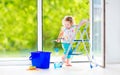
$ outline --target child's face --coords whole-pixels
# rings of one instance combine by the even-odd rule
[[[70,21],[66,21],[65,20],[64,25],[67,29],[71,28],[72,24],[71,25]]]

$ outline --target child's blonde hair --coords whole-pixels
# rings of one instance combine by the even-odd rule
[[[65,21],[69,21],[71,24],[72,26],[74,24],[74,20],[72,16],[65,16],[62,21],[63,26]]]

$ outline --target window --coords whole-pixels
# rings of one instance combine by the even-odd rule
[[[59,48],[59,55],[62,56],[63,54],[63,50],[61,44],[62,43],[58,43],[52,41],[56,40],[61,29],[62,23],[62,18],[63,20],[64,16],[69,15],[73,16],[75,19],[76,24],[79,24],[81,20],[85,19],[89,19],[89,7],[90,9],[89,4],[90,4],[89,0],[42,0],[42,41],[43,41],[42,43],[43,51],[50,51],[51,53],[53,58],[55,55],[54,47],[55,48]],[[78,48],[76,52],[82,52],[83,54],[83,56],[72,56],[75,57],[71,59],[74,61],[88,61],[87,56],[85,54],[86,52],[83,46],[83,43],[80,43],[79,50]],[[84,26],[80,28],[82,33],[84,31],[82,29],[86,27]],[[89,29],[89,25],[87,29],[87,34],[88,34],[90,30]],[[89,43],[84,43],[87,44],[87,47],[89,51]],[[86,38],[86,37],[87,36],[83,37]],[[79,39],[78,37],[77,39]]]
[[[37,41],[38,43],[37,36],[38,31],[37,20],[37,0],[16,0],[18,1],[12,0],[1,0],[0,3],[0,33],[0,58],[22,58],[20,57],[24,58],[28,58],[30,56],[30,52],[32,51],[36,51],[37,49]]]

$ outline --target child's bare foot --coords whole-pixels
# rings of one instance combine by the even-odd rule
[[[66,66],[73,66],[70,64],[70,60],[68,58],[66,61]]]
[[[73,66],[70,64],[66,64],[66,66]]]

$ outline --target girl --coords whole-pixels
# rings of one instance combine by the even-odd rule
[[[75,39],[75,31],[78,26],[78,25],[74,25],[74,22],[73,17],[69,16],[65,16],[63,20],[62,21],[63,26],[62,27],[58,37],[57,42],[60,42],[61,40],[62,45],[63,50],[64,48],[64,55],[62,57],[62,61],[63,59],[64,61],[66,57],[66,60],[65,62],[67,67],[68,66],[73,66],[70,64],[70,60],[72,52],[72,48],[71,46],[67,56],[65,57],[65,56],[67,52],[71,42],[72,42],[73,39]],[[80,25],[83,25],[84,22],[83,21]],[[61,38],[63,39],[58,39]]]

